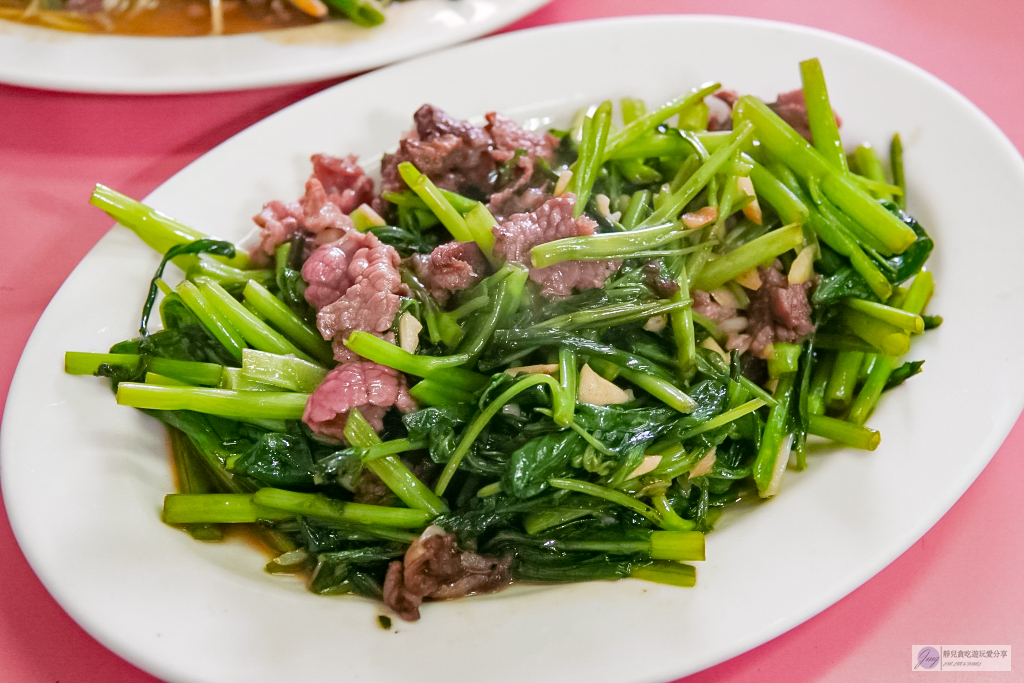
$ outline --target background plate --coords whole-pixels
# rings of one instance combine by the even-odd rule
[[[174,38],[114,36],[65,32],[0,20],[0,81],[18,85],[76,92],[124,93],[178,93],[248,89],[317,80],[359,72],[484,35],[512,22],[545,4],[549,0],[417,0],[395,3],[386,10],[386,23],[375,28],[363,28],[339,20],[307,27],[220,37]]]
[[[424,100],[467,118],[495,109],[523,120],[547,115],[563,121],[579,105],[606,97],[641,96],[654,104],[708,79],[767,98],[799,85],[798,60],[820,56],[848,142],[868,140],[883,150],[896,129],[904,136],[910,207],[939,243],[930,264],[939,287],[930,309],[945,316],[945,326],[919,340],[910,357],[927,358],[926,372],[886,397],[871,423],[884,437],[875,453],[839,450],[812,460],[807,472],[788,474],[780,496],[748,514],[734,516],[708,539],[708,561],[699,566],[697,588],[685,590],[633,581],[514,589],[497,595],[425,606],[422,621],[385,632],[376,627],[377,606],[357,599],[313,597],[292,579],[264,575],[261,555],[243,544],[203,545],[159,522],[160,499],[172,487],[162,428],[141,414],[117,407],[103,381],[62,375],[61,356],[68,349],[97,351],[133,334],[147,281],[159,259],[120,227],[103,239],[63,285],[32,334],[11,388],[0,440],[0,476],[12,525],[31,565],[60,604],[95,638],[141,668],[173,681],[280,681],[282,677],[337,676],[362,681],[541,680],[611,682],[668,680],[724,660],[783,632],[840,599],[898,556],[946,511],[987,463],[1020,412],[1024,390],[1024,360],[1013,344],[985,343],[984,333],[1016,341],[1024,332],[1021,305],[1024,223],[1015,204],[1024,187],[1024,164],[1009,142],[975,107],[939,80],[888,54],[831,34],[770,22],[710,17],[652,17],[558,26],[502,36],[398,65],[327,90],[268,118],[202,157],[153,193],[147,201],[195,227],[233,239],[245,234],[262,201],[299,196],[313,152],[357,152],[368,158],[393,144]],[[978,201],[999,221],[978,219]]]

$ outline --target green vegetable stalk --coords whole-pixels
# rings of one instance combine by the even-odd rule
[[[89,202],[101,209],[122,225],[132,230],[148,245],[161,254],[166,253],[171,247],[206,238],[206,235],[175,220],[102,184],[97,184]],[[234,255],[229,257],[213,257],[231,266],[241,269],[251,268],[252,265],[244,251],[235,250]]]
[[[916,233],[878,203],[845,174],[833,168],[830,163],[762,102],[751,96],[743,96],[734,109],[734,120],[753,123],[757,130],[757,138],[768,151],[792,169],[805,182],[809,182],[812,178],[820,181],[822,190],[839,208],[887,246],[892,253],[901,253],[916,240]]]
[[[392,455],[368,460],[364,463],[366,467],[376,474],[391,491],[401,500],[412,508],[428,511],[434,517],[448,510],[447,505],[415,476],[399,459]],[[350,411],[344,431],[346,440],[355,447],[370,448],[383,443],[356,407]]]

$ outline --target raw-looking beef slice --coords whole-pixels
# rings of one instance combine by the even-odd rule
[[[342,231],[353,227],[352,219],[336,204],[331,201],[321,182],[317,178],[313,177],[306,182],[304,196],[299,200],[303,213],[303,226],[312,233],[319,234],[327,230]]]
[[[428,255],[420,254],[414,255],[411,259],[412,268],[417,277],[428,289],[433,297],[443,301],[447,299],[450,293],[469,288],[477,283],[490,272],[490,266],[483,253],[475,242],[463,242],[453,241],[438,246]]]
[[[542,286],[541,294],[550,297],[567,297],[575,290],[584,290],[603,286],[607,278],[621,266],[621,260],[593,261],[566,261],[543,268],[530,267],[530,250],[536,245],[563,238],[592,235],[596,232],[597,224],[585,215],[573,219],[573,209],[576,199],[573,194],[567,193],[548,200],[532,213],[521,213],[513,215],[492,228],[495,239],[494,252],[507,261],[529,267],[530,279]]]
[[[317,310],[338,300],[354,282],[354,278],[349,274],[349,262],[360,249],[369,249],[377,247],[381,242],[371,233],[362,233],[353,229],[344,230],[341,239],[318,247],[305,262],[302,269],[302,277],[308,284],[305,294],[306,301]]]
[[[767,355],[769,345],[776,341],[787,343],[797,342],[814,331],[815,327],[811,320],[811,308],[808,297],[808,291],[814,284],[810,281],[799,284],[790,284],[780,269],[782,265],[778,261],[770,267],[759,267],[758,271],[761,281],[761,287],[750,295],[750,303],[747,309],[748,327],[747,331],[750,336],[749,350],[762,359]]]
[[[400,258],[394,247],[381,243],[374,237],[375,246],[359,248],[348,260],[348,274],[352,282],[339,299],[319,309],[317,316],[317,327],[324,339],[333,339],[347,336],[351,331],[358,330],[374,333],[383,333],[391,329],[400,304],[400,297],[409,293],[402,281],[398,269]]]
[[[498,218],[535,210],[549,198],[547,189],[549,184],[546,180],[539,188],[530,186],[537,160],[551,161],[556,142],[551,136],[525,130],[509,118],[492,111],[486,115],[488,123],[486,129],[492,137],[496,148],[490,152],[496,161],[503,162],[515,159],[516,174],[511,183],[495,192],[489,198],[488,209]],[[520,150],[525,153],[516,158],[516,153]]]
[[[454,535],[437,526],[430,526],[410,546],[402,562],[393,562],[389,567],[384,586],[384,604],[409,621],[419,619],[418,607],[425,599],[443,600],[466,596],[472,593],[491,592],[508,584],[511,579],[511,558],[482,556],[473,552],[459,550]]]
[[[482,128],[454,118],[442,110],[429,104],[423,104],[414,115],[415,129],[400,141],[397,153],[385,155],[382,160],[382,190],[387,191],[400,191],[408,189],[398,173],[398,164],[409,161],[441,188],[464,193],[468,187],[487,194],[492,186],[489,177],[496,167],[490,152],[494,144],[489,134]]]
[[[384,415],[389,407],[396,406],[402,413],[415,410],[415,404],[408,392],[404,375],[397,370],[369,361],[357,361],[340,365],[330,371],[318,388],[311,394],[307,402],[302,419],[315,433],[340,440],[344,439],[344,429],[350,409],[356,408],[377,432],[382,428]]]
[[[524,150],[530,159],[540,158],[550,160],[553,153],[553,146],[551,137],[547,135],[525,130],[511,119],[497,112],[491,112],[486,115],[488,123],[485,129],[489,134],[493,142],[495,149],[491,154],[499,161],[509,160],[513,157],[516,150]]]
[[[299,202],[285,202],[275,200],[265,203],[260,213],[253,217],[253,221],[261,228],[260,242],[250,251],[249,256],[254,265],[261,267],[269,265],[277,247],[290,239],[302,228],[303,218],[303,210]]]
[[[315,154],[311,158],[313,165],[313,176],[321,183],[331,202],[338,206],[344,214],[348,214],[363,203],[371,204],[374,198],[374,182],[358,164],[358,158],[355,154],[344,157],[337,157],[325,154]]]
[[[523,187],[518,183],[491,195],[487,205],[488,210],[498,219],[503,219],[516,213],[525,213],[534,211],[550,198],[550,183],[546,182],[541,187]],[[521,156],[520,161],[525,158]]]

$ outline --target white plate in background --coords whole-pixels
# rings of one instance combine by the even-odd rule
[[[385,9],[386,21],[380,26],[365,29],[345,21],[330,21],[310,26],[227,36],[179,37],[153,37],[74,33],[27,25],[0,19],[0,82],[46,89],[80,92],[150,94],[237,90],[313,81],[364,71],[481,36],[513,22],[550,0],[410,0],[394,3]]]
[[[497,109],[521,120],[548,116],[563,122],[577,106],[609,97],[640,96],[655,104],[709,79],[765,98],[799,86],[799,60],[819,56],[848,142],[868,141],[885,150],[894,130],[903,134],[909,206],[938,244],[930,262],[938,287],[930,309],[945,316],[944,326],[916,341],[909,357],[927,359],[924,373],[885,397],[870,424],[884,435],[877,452],[838,450],[812,460],[805,473],[788,473],[779,496],[710,533],[696,588],[682,589],[636,581],[516,588],[491,596],[425,605],[421,621],[384,631],[374,621],[381,607],[357,598],[325,598],[306,593],[296,580],[262,573],[263,555],[242,544],[202,544],[159,521],[162,496],[173,489],[162,426],[140,413],[116,406],[104,380],[62,374],[64,350],[101,351],[132,334],[157,257],[124,228],[112,229],[74,271],[43,314],[25,350],[10,390],[0,443],[3,492],[12,526],[29,562],[58,602],[93,636],[132,663],[171,682],[276,683],[282,680],[559,682],[628,683],[666,681],[709,666],[759,645],[827,608],[874,575],[923,535],[960,496],[993,455],[1019,414],[1024,396],[1024,359],[1015,343],[978,345],[996,324],[1000,340],[1024,338],[1022,306],[1024,225],[1016,200],[1024,191],[1024,164],[1010,142],[977,108],[942,82],[896,57],[854,41],[807,28],[749,19],[676,16],[595,21],[513,33],[427,56],[341,84],[287,108],[225,142],[164,183],[146,202],[200,229],[235,240],[250,231],[250,218],[267,199],[299,197],[312,152],[375,154],[395,144],[417,106],[428,101],[464,118]],[[996,221],[977,219],[980,198]]]

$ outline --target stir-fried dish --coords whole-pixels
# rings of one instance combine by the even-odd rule
[[[67,372],[109,377],[118,403],[143,410],[168,426],[179,490],[165,499],[163,520],[206,542],[221,539],[229,525],[248,525],[275,554],[266,570],[303,575],[312,592],[374,597],[404,619],[418,619],[421,603],[495,591],[515,582],[549,583],[632,578],[692,587],[708,533],[727,506],[779,495],[788,472],[803,470],[815,439],[873,451],[881,435],[864,425],[883,393],[921,370],[921,362],[900,362],[914,337],[942,321],[923,313],[934,286],[924,267],[933,243],[907,212],[899,136],[890,149],[891,180],[870,145],[846,155],[817,60],[801,63],[803,87],[770,103],[705,84],[649,112],[640,100],[608,101],[581,110],[565,130],[529,131],[497,112],[477,126],[425,104],[414,115],[414,127],[381,162],[379,184],[351,157],[319,155],[298,201],[269,201],[255,218],[260,231],[248,252],[204,235],[101,185],[91,201],[164,255],[147,297],[138,336],[103,353],[67,353]],[[159,297],[163,330],[150,332],[149,318]],[[175,286],[163,278],[168,262],[186,274]]]
[[[385,18],[383,10],[392,0],[0,0],[0,19],[76,32],[147,36],[193,36],[238,34],[309,25],[335,19],[346,20],[360,26],[369,27],[381,24]]]

